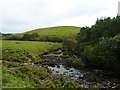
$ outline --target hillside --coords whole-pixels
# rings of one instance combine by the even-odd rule
[[[62,36],[68,36],[66,35],[70,36],[73,35],[71,36],[75,36],[75,34],[79,32],[80,28],[81,27],[69,26],[57,26],[57,27],[43,28],[30,31],[26,32],[25,33],[38,33],[39,35],[43,35],[48,36],[52,35],[55,36],[53,35],[61,37]],[[23,33],[23,34],[24,34],[24,33]]]
[[[80,27],[70,26],[58,26],[56,27],[44,28],[33,30],[19,34],[15,34],[5,38],[5,39],[20,40],[28,40],[43,41],[48,41],[57,42],[61,42],[63,38],[68,37],[75,37],[78,32],[80,31]]]

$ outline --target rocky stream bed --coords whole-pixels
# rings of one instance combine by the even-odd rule
[[[67,51],[63,49],[58,49],[60,50],[53,51],[42,55],[43,60],[44,58],[44,63],[42,63],[43,66],[52,70],[52,74],[59,75],[61,75],[65,77],[66,78],[68,78],[74,80],[79,83],[85,88],[95,87],[104,88],[119,88],[120,90],[120,79],[111,77],[108,76],[110,75],[106,72],[102,72],[104,71],[96,69],[93,70],[92,68],[92,70],[84,68],[85,69],[77,69],[71,66],[68,66],[66,62],[66,61],[68,58],[63,57],[66,55],[71,56],[79,60],[83,63],[82,59],[76,55],[72,54],[71,55],[65,52]]]

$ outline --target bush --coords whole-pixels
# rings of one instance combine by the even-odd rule
[[[38,33],[25,33],[22,38],[22,40],[37,40],[38,35],[39,37]]]
[[[81,61],[73,57],[69,57],[66,62],[67,64],[68,65],[73,67],[78,68],[78,69],[83,67],[83,64],[80,62]]]
[[[120,55],[119,57],[120,53],[120,46],[119,48],[120,44],[120,35],[116,35],[116,36],[112,38],[107,38],[109,37],[105,38],[103,37],[101,38],[99,43],[95,45],[90,45],[85,48],[83,53],[84,57],[88,58],[87,59],[86,61],[88,65],[93,67],[95,68],[99,68],[108,70],[112,70],[116,71],[117,70],[118,72],[120,65],[120,60],[119,62]]]
[[[120,68],[120,37],[119,33],[120,35],[120,16],[118,16],[111,19],[110,17],[106,18],[103,18],[97,19],[96,24],[90,27],[85,27],[81,28],[80,33],[78,33],[77,38],[78,39],[76,39],[78,43],[76,49],[74,49],[78,51],[76,52],[83,57],[84,57],[84,61],[86,61],[87,65],[85,66],[88,66],[101,69],[107,70],[111,70],[115,72],[119,72]]]
[[[4,39],[13,40],[21,40],[22,36],[18,34],[15,34],[11,35]]]
[[[77,40],[76,42],[75,38],[71,37],[67,37],[63,39],[62,42],[63,46],[69,50],[75,50],[77,44]]]

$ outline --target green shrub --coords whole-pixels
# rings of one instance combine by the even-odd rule
[[[25,33],[22,38],[22,40],[37,40],[38,35],[39,37],[38,33]]]
[[[62,41],[63,46],[69,50],[75,50],[77,43],[78,42],[74,39],[76,38],[70,37],[65,37]]]
[[[64,88],[80,88],[80,85],[77,83],[73,81],[67,81],[65,84]]]
[[[21,40],[22,36],[18,34],[15,34],[11,35],[5,38],[5,39],[12,40]]]
[[[73,57],[69,57],[66,62],[67,64],[67,65],[80,69],[78,68],[83,68],[83,65],[80,60],[77,59]]]

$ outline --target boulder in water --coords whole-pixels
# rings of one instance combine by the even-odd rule
[[[57,68],[60,68],[60,65],[57,65]]]

